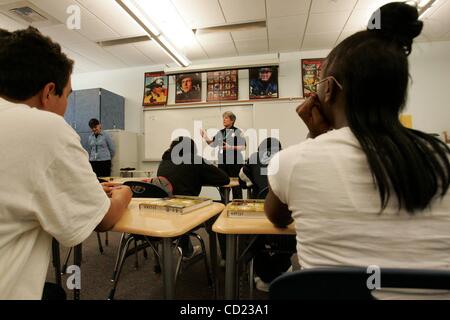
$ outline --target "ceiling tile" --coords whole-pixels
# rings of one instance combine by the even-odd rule
[[[344,28],[345,31],[349,31],[351,30],[353,31],[366,29],[370,18],[372,14],[367,10],[362,9],[358,9],[353,11]]]
[[[208,44],[203,46],[204,49],[209,58],[210,58],[233,57],[237,55],[237,52],[235,47],[233,43],[229,43],[231,44],[217,46],[219,45],[212,45]]]
[[[90,72],[93,72],[102,70],[103,68],[98,65],[92,61],[88,58],[81,55],[66,47],[62,47],[62,51],[67,54],[67,56],[75,61],[75,66],[79,68],[78,70],[86,70]]]
[[[119,37],[119,34],[114,31],[100,20],[96,18],[86,20],[81,21],[81,29],[77,31],[90,40],[96,42],[96,41],[113,39]]]
[[[346,11],[350,11],[354,8],[357,1],[358,0],[315,0],[312,2],[311,13],[330,13]]]
[[[196,37],[201,45],[207,44],[226,43],[233,43],[230,32],[221,32],[223,33],[219,33],[201,34]]]
[[[247,21],[262,20],[266,19],[265,0],[219,0],[221,6],[225,15],[226,22],[229,23],[243,22]]]
[[[10,18],[0,13],[0,28],[5,29],[9,31],[14,31],[20,29],[22,29],[27,26],[21,24]]]
[[[265,28],[259,28],[261,29],[243,30],[242,30],[231,32],[232,38],[236,41],[255,39],[267,39],[267,29]]]
[[[267,4],[268,18],[282,17],[287,16],[304,14],[308,14],[311,3],[311,0],[285,0],[281,1],[279,0],[267,0]]]
[[[299,15],[297,16],[292,16],[277,18],[273,18],[269,19],[268,23],[269,33],[269,38],[272,39],[276,38],[297,37],[299,41],[303,37],[307,20],[307,15]]]
[[[269,39],[269,51],[272,52],[284,52],[295,51],[299,51],[301,43],[301,41],[296,37],[277,37],[279,38]]]
[[[235,41],[236,46],[239,55],[260,54],[267,53],[268,51],[268,41],[264,39],[251,39],[253,40],[247,39],[249,40],[245,40]]]
[[[62,44],[78,43],[81,42],[86,41],[86,38],[77,32],[72,30],[67,29],[66,25],[61,24],[49,27],[44,28],[40,28],[40,30],[43,34],[48,36],[53,39],[53,40]]]
[[[184,49],[183,54],[191,60],[203,60],[208,58],[205,52],[198,42],[196,40],[196,42],[192,44]]]
[[[310,14],[310,16],[306,32],[311,34],[313,33],[340,32],[343,28],[349,16],[350,12],[339,12],[337,13],[324,13]]]
[[[306,34],[303,42],[302,47],[303,50],[320,49],[324,49],[333,48],[340,34],[339,32],[332,32],[328,33],[322,33],[310,34]]]
[[[148,65],[154,62],[151,60],[131,44],[127,44],[125,45],[121,45],[109,47],[104,48],[104,49],[122,61],[129,66],[135,66]]]
[[[439,40],[443,39],[450,30],[450,1],[446,1],[434,11],[429,15],[427,14],[424,18],[424,33],[432,39],[435,40]]]
[[[147,42],[142,42],[134,44],[135,47],[157,65],[171,63],[172,59],[156,44],[152,41],[145,41]]]
[[[189,1],[183,0],[172,0],[173,3],[182,17],[184,18],[186,24],[193,29],[203,27],[207,27],[221,25],[225,24],[225,19],[219,5],[219,2],[216,0],[193,0]]]
[[[379,8],[385,4],[392,2],[405,2],[403,1],[402,1],[382,0],[358,0],[358,1],[355,8],[357,10],[362,9],[367,10],[372,13],[374,13],[372,12],[378,8]]]
[[[127,66],[122,60],[115,57],[97,45],[97,44],[87,41],[84,42],[71,44],[67,44],[67,48],[83,56],[88,58],[97,64],[105,68],[109,69],[122,68]]]
[[[118,5],[116,1],[112,0],[75,0],[79,3],[87,10],[91,12],[94,16],[98,17],[101,21],[107,25],[113,30],[121,37],[127,37],[131,36],[142,35],[146,33],[143,30],[134,19],[133,19]]]

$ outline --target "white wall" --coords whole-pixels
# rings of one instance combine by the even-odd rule
[[[449,85],[450,81],[450,42],[435,42],[433,43],[420,43],[415,45],[410,60],[412,82],[407,105],[405,112],[412,115],[414,128],[432,133],[441,133],[446,130],[450,132],[450,112],[448,108],[450,97]],[[125,118],[125,130],[142,133],[144,128],[142,106],[144,74],[146,72],[163,70],[163,66],[156,68],[141,67],[101,72],[87,73],[73,75],[73,90],[101,87],[126,97]],[[296,98],[301,96],[301,80],[300,59],[324,57],[328,54],[329,50],[287,53],[280,54],[279,84],[280,98]],[[273,120],[285,129],[291,130],[295,135],[289,139],[289,145],[296,141],[298,135],[298,142],[303,139],[303,128],[300,120],[296,118],[295,108],[282,106],[287,102],[280,102],[279,108],[268,107],[262,103],[255,103],[255,118],[258,123],[269,125]],[[248,73],[243,69],[240,73],[240,100],[248,100]],[[171,78],[169,92],[169,104],[174,102],[174,84]],[[157,163],[142,163],[141,169],[155,170]],[[239,63],[239,58],[227,61]]]

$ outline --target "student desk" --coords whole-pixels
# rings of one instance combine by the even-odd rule
[[[266,218],[227,218],[227,210],[225,209],[213,225],[213,230],[214,232],[226,235],[226,257],[225,292],[225,299],[230,300],[237,299],[236,285],[237,279],[237,241],[239,235],[295,235],[296,233],[293,223],[286,228],[277,228]]]
[[[136,234],[146,236],[162,238],[163,243],[162,252],[162,267],[163,275],[164,295],[165,299],[174,299],[175,295],[175,276],[174,263],[171,249],[172,247],[172,239],[181,236],[194,229],[200,225],[209,221],[223,211],[225,205],[218,203],[214,203],[208,206],[183,215],[160,213],[145,213],[141,214],[138,207],[138,203],[146,200],[141,198],[139,199],[133,199],[129,205],[128,209],[114,227],[112,231]],[[215,237],[210,234],[209,238],[210,244],[211,263],[214,271],[216,267],[217,245],[216,247]],[[212,282],[216,283],[215,278]],[[214,279],[216,274],[213,274]]]

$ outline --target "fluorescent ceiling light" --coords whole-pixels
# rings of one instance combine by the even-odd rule
[[[174,61],[179,65],[183,67],[187,67],[192,63],[182,54],[178,50],[173,44],[174,42],[178,43],[180,35],[185,39],[188,32],[182,30],[189,30],[194,38],[192,31],[187,28],[182,21],[181,18],[176,19],[178,22],[169,21],[167,14],[162,10],[161,6],[165,7],[170,3],[173,9],[168,11],[174,15],[176,10],[172,6],[170,1],[136,0],[117,0],[115,1],[142,27],[155,43]]]

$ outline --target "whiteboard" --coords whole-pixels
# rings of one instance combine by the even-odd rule
[[[211,139],[217,131],[223,129],[222,116],[224,112],[229,111],[233,112],[237,116],[236,126],[244,131],[254,127],[254,110],[253,105],[238,105],[218,107],[175,108],[167,109],[147,110],[144,114],[145,134],[144,145],[146,161],[160,161],[163,154],[168,148],[172,140],[179,136],[189,136],[195,140],[201,155],[210,160],[217,160],[217,148],[211,148],[204,143],[200,135],[200,129],[202,128],[206,130]]]

